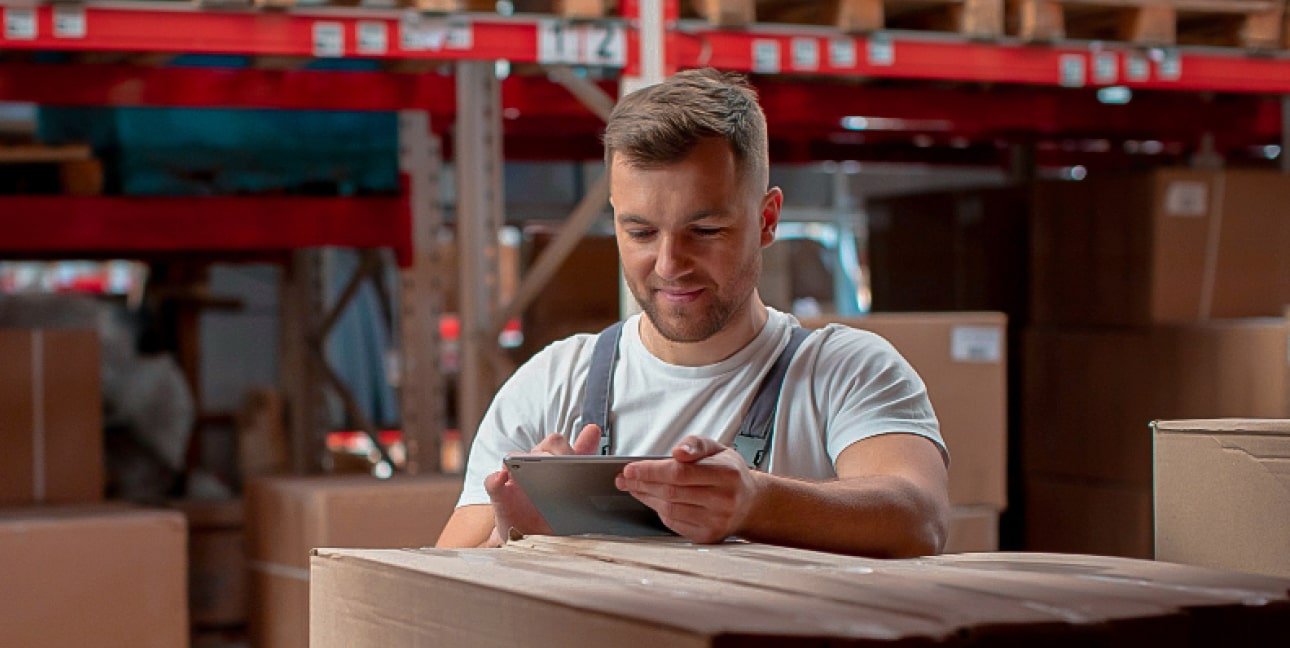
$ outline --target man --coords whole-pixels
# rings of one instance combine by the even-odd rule
[[[770,187],[765,119],[752,90],[739,79],[710,70],[687,71],[623,98],[610,116],[604,139],[618,246],[626,282],[644,312],[623,322],[612,378],[613,455],[671,455],[627,465],[616,484],[656,511],[668,527],[694,542],[716,542],[732,535],[762,542],[880,557],[916,556],[939,552],[946,536],[948,458],[922,381],[890,345],[874,334],[834,325],[809,333],[791,357],[773,416],[773,433],[758,470],[730,446],[761,383],[792,338],[796,320],[764,305],[756,291],[763,249],[773,242],[783,200],[781,189]],[[480,425],[469,459],[463,495],[438,544],[442,547],[497,546],[510,530],[535,534],[550,530],[500,464],[507,453],[595,454],[602,432],[581,417],[596,335],[578,335],[552,344],[520,368],[500,390]]]

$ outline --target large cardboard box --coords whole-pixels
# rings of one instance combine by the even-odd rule
[[[1036,185],[1032,250],[1032,309],[1034,323],[1050,325],[1131,325],[1224,318],[1280,315],[1290,296],[1290,220],[1284,217],[1284,205],[1290,202],[1290,177],[1275,171],[1240,170],[1210,171],[1167,169],[1144,174],[1110,174],[1078,182],[1046,182]]]
[[[674,541],[529,537],[496,549],[442,550],[318,549],[311,561],[311,644],[314,648],[382,646],[533,647],[608,645],[627,647],[946,645],[1251,645],[1280,641],[1290,620],[1290,579],[1216,571],[1196,567],[1101,557],[1040,554],[969,554],[907,560],[876,560],[738,542],[706,546]]]
[[[1290,420],[1207,420],[1161,421],[1154,424],[1155,466],[1155,535],[1156,559],[1290,577]]]
[[[962,505],[990,505],[1001,511],[1006,505],[1006,317],[998,313],[964,313],[875,314],[857,318],[808,318],[801,320],[804,327],[817,328],[833,321],[873,332],[888,340],[904,356],[923,379],[940,423],[941,432],[951,455],[949,491],[952,503]]]
[[[0,329],[0,418],[0,505],[18,505],[38,503],[91,503],[103,499],[104,481],[103,439],[98,337],[94,331],[80,330]]]
[[[461,477],[398,477],[386,480],[357,475],[340,477],[275,477],[250,481],[245,495],[247,544],[251,570],[251,600],[250,631],[257,646],[269,648],[308,646],[309,592],[309,552],[314,547],[335,546],[379,548],[432,546],[455,507],[461,488]]]
[[[246,622],[247,616],[248,571],[244,528],[244,509],[242,500],[204,501],[187,500],[171,502],[171,507],[184,513],[188,524],[188,582],[190,621],[195,628],[213,628],[237,626]]]
[[[997,551],[999,547],[999,511],[989,506],[953,506],[951,512],[948,536],[943,552],[947,554],[953,553],[986,552]]]
[[[1150,487],[1152,463],[1150,421],[1163,418],[1232,417],[1290,417],[1290,385],[1287,381],[1287,320],[1276,318],[1252,318],[1185,325],[1172,325],[1133,330],[1090,330],[1030,329],[1025,338],[1022,452],[1027,471],[1069,478],[1121,482],[1144,488]]]
[[[180,513],[101,505],[57,508],[36,507],[0,510],[0,579],[4,593],[0,610],[0,645],[51,648],[94,646],[121,648],[174,648],[188,645],[187,603],[185,581],[186,535],[184,518]]]
[[[1025,546],[1028,550],[1144,558],[1152,558],[1152,501],[1150,487],[1137,484],[1061,477],[1030,473],[1025,478]]]

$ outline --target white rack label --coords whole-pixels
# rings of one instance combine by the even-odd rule
[[[1065,87],[1083,87],[1086,83],[1086,57],[1081,54],[1064,54],[1059,57],[1059,83]]]
[[[419,51],[466,50],[473,47],[473,27],[470,22],[458,20],[447,20],[439,18],[423,18],[417,14],[413,13],[404,16],[399,25],[400,47],[406,51]]]
[[[37,28],[36,15],[34,9],[7,7],[4,11],[4,32],[6,38],[14,40],[34,40],[37,35]]]
[[[381,55],[388,52],[388,30],[386,24],[380,21],[358,21],[356,29],[356,47],[359,54],[368,55]]]
[[[829,61],[831,66],[835,68],[847,69],[854,68],[857,63],[855,40],[848,38],[843,39],[834,39],[829,42]]]
[[[819,67],[819,44],[815,38],[792,38],[791,43],[791,52],[794,69],[801,71],[816,71]]]
[[[1003,336],[1000,328],[993,326],[955,326],[951,332],[951,359],[956,362],[979,363],[997,363],[1001,361],[1002,355]]]
[[[1112,52],[1098,52],[1093,55],[1093,77],[1094,83],[1108,85],[1118,82],[1118,57],[1116,53]]]
[[[613,23],[572,24],[565,20],[539,20],[538,31],[538,60],[542,63],[562,63],[586,65],[623,67],[626,62],[626,34],[620,25]]]
[[[1157,58],[1159,79],[1167,81],[1176,81],[1181,78],[1182,70],[1182,65],[1180,56],[1177,50],[1168,49],[1170,50],[1158,50],[1152,54]]]
[[[1133,82],[1144,82],[1149,80],[1150,76],[1150,61],[1146,56],[1139,52],[1130,52],[1126,54],[1125,62],[1126,74],[1127,80]]]
[[[869,36],[867,52],[869,65],[878,66],[891,66],[895,63],[894,47],[890,37],[885,34],[880,33],[876,33]]]
[[[341,57],[344,53],[344,32],[342,24],[338,22],[320,21],[313,23],[312,31],[313,39],[313,55],[320,58]]]
[[[84,8],[77,6],[54,5],[53,10],[53,32],[55,37],[62,38],[81,39],[86,37],[87,31]]]
[[[752,66],[754,72],[765,73],[778,73],[781,68],[781,50],[779,41],[770,39],[754,39],[751,44]]]
[[[1165,211],[1167,215],[1175,217],[1193,218],[1204,217],[1208,211],[1208,187],[1206,183],[1197,181],[1174,181],[1167,186],[1165,196]]]

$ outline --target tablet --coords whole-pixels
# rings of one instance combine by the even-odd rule
[[[636,461],[670,458],[666,456],[539,455],[519,455],[505,458],[504,462],[512,477],[533,503],[556,535],[599,534],[625,536],[645,536],[674,535],[662,522],[654,511],[628,493],[618,490],[614,482],[626,464]]]

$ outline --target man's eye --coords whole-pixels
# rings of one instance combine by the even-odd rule
[[[652,230],[627,230],[628,236],[633,239],[642,240],[652,236],[653,232]]]
[[[693,230],[697,235],[702,236],[714,236],[719,234],[722,232],[722,228],[694,228]]]

